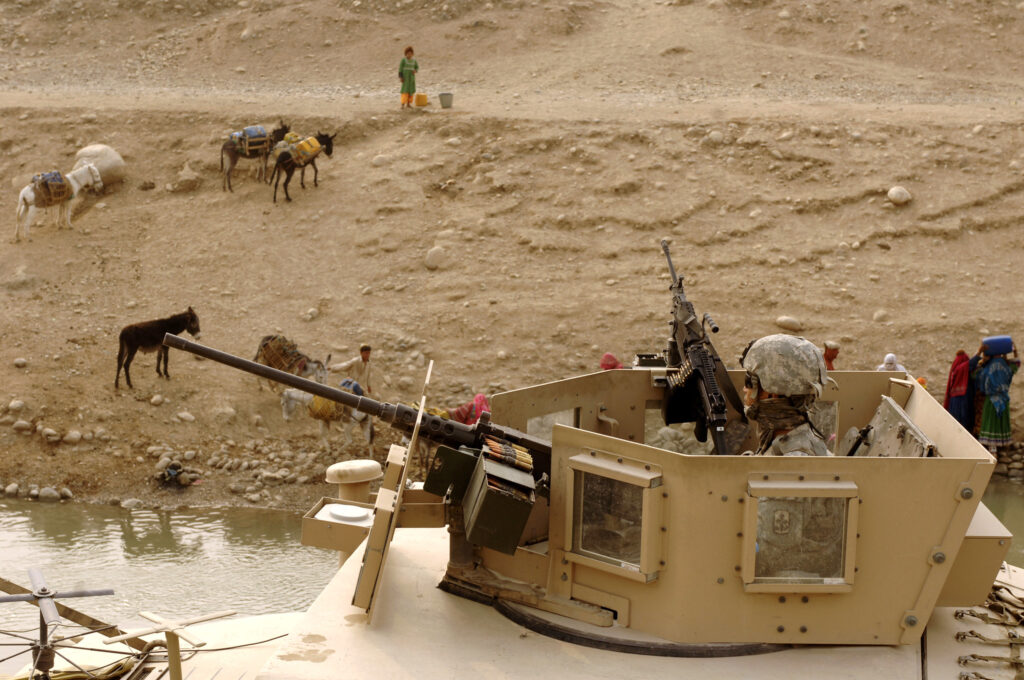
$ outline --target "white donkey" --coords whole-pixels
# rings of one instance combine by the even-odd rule
[[[24,187],[20,192],[17,204],[15,236],[15,242],[20,241],[20,231],[28,239],[31,226],[34,220],[36,208],[48,208],[56,205],[58,209],[56,223],[59,229],[62,219],[66,223],[68,228],[72,228],[70,203],[82,189],[90,187],[100,191],[103,187],[103,182],[99,171],[93,163],[87,163],[81,167],[63,175],[71,188],[69,197],[65,200],[54,203],[44,202],[44,197],[37,197],[36,192],[32,183]]]
[[[374,431],[372,417],[365,413],[353,410],[347,406],[297,389],[287,388],[281,393],[282,418],[287,421],[291,420],[300,404],[305,405],[308,416],[320,422],[320,436],[323,443],[327,443],[331,422],[340,422],[345,446],[352,444],[350,429],[359,429],[368,447],[369,455],[373,456]]]

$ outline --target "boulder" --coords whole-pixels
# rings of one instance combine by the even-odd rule
[[[908,190],[901,186],[897,185],[892,187],[887,193],[887,197],[893,205],[900,206],[907,204],[912,200],[912,196]]]
[[[106,186],[123,181],[126,174],[126,166],[125,162],[119,153],[111,147],[103,144],[92,144],[83,148],[76,153],[74,169],[78,169],[87,163],[93,163],[99,171],[104,184]]]
[[[12,482],[5,487],[4,491],[4,495],[8,497],[17,497],[19,492],[19,484]]]
[[[170,187],[171,193],[181,193],[194,191],[200,187],[202,180],[199,174],[190,167],[187,162],[178,174],[176,181]]]
[[[59,490],[59,494],[62,500],[70,500],[74,498],[72,491],[68,487],[63,487]]]
[[[132,498],[121,500],[120,506],[125,509],[132,510],[140,508],[143,506],[143,502],[140,499]]]
[[[783,329],[791,331],[798,332],[803,329],[802,324],[799,320],[794,317],[793,316],[780,316],[775,320],[776,325]]]
[[[424,260],[425,267],[429,270],[435,270],[441,267],[445,261],[445,252],[443,248],[439,246],[433,246],[427,253]]]
[[[58,502],[61,498],[61,494],[55,489],[51,487],[44,487],[39,490],[38,500],[42,502]]]

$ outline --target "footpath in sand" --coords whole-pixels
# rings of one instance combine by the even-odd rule
[[[250,504],[303,509],[330,490],[321,477],[327,464],[365,452],[335,431],[326,449],[308,417],[284,422],[276,395],[237,371],[172,351],[169,382],[155,376],[153,355],[140,354],[133,365],[134,390],[113,388],[118,332],[126,324],[196,308],[207,345],[249,358],[264,334],[283,333],[313,358],[346,359],[370,342],[380,378],[373,395],[388,401],[417,399],[428,361],[434,359],[433,400],[450,407],[473,397],[595,370],[605,350],[623,358],[664,347],[670,300],[660,238],[669,238],[691,300],[720,324],[715,346],[731,365],[748,340],[777,330],[780,316],[812,341],[840,340],[839,369],[871,369],[890,351],[941,400],[953,354],[999,332],[1022,338],[1024,247],[1024,44],[1020,42],[1024,5],[996,1],[947,4],[741,1],[473,2],[466,0],[78,2],[0,2],[0,214],[13,218],[18,192],[34,172],[71,168],[76,150],[95,141],[116,147],[129,165],[126,182],[77,200],[72,231],[38,220],[30,242],[0,244],[0,485],[67,487],[78,501],[117,502],[132,498],[154,506]],[[255,122],[272,128],[281,119],[304,134],[337,133],[334,157],[318,159],[319,186],[290,184],[291,204],[253,179],[251,161],[238,165],[232,194],[221,190],[219,148],[230,132]],[[430,107],[399,112],[397,66],[404,45],[414,45]],[[181,491],[157,488],[151,480],[160,459],[169,455],[200,471],[201,483]],[[1024,427],[1021,379],[1010,391],[1015,432]],[[886,194],[898,184],[913,200],[894,206]],[[397,437],[379,426],[378,455]],[[441,90],[454,93],[453,109],[438,107]]]

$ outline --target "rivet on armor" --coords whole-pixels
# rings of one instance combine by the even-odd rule
[[[781,633],[785,631],[785,627],[783,625],[779,625],[777,628],[777,632]]]
[[[717,583],[719,584],[723,584],[724,582],[724,578],[720,577],[717,579]]]
[[[908,615],[905,619],[906,625],[912,627],[917,625],[918,621],[917,617],[913,615]]]
[[[935,563],[940,564],[944,563],[946,558],[945,554],[941,551],[935,553],[932,558]]]
[[[961,494],[960,494],[963,499],[968,499],[972,498],[974,494],[973,489],[966,487],[961,490]]]

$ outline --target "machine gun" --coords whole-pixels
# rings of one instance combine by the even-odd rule
[[[672,262],[667,241],[662,239],[661,244],[667,260],[672,279],[670,289],[673,295],[672,330],[664,356],[665,366],[680,369],[667,375],[666,397],[663,401],[663,414],[666,424],[689,422],[695,422],[695,437],[703,443],[710,432],[714,446],[714,453],[720,455],[733,453],[726,437],[726,428],[729,421],[729,405],[734,411],[734,419],[746,424],[742,402],[719,356],[705,330],[705,325],[715,334],[720,329],[707,312],[699,321],[693,304],[686,298],[683,286],[683,276],[678,276]]]
[[[334,388],[181,338],[168,332],[163,339],[163,345],[189,352],[339,403],[378,418],[390,426],[407,434],[412,434],[419,410],[405,405],[382,402]],[[550,475],[551,461],[551,443],[515,429],[490,422],[490,414],[485,411],[475,425],[467,425],[435,415],[424,413],[418,435],[453,448],[464,446],[479,448],[485,445],[487,437],[494,437],[525,448],[533,458],[532,474],[537,482]]]

